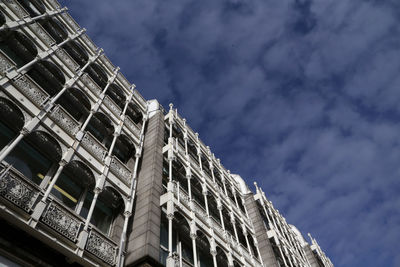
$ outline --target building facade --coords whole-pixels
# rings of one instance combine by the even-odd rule
[[[255,195],[239,175],[231,174],[204,144],[172,105],[166,110],[155,100],[146,101],[110,61],[59,3],[54,0],[1,0],[0,6],[0,262],[8,266],[205,266],[305,266],[316,267],[333,265],[312,237],[310,246],[295,227],[288,224],[256,185]]]

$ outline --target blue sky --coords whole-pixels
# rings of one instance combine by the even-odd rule
[[[172,101],[178,110],[227,168],[240,175],[249,183],[257,181],[277,209],[304,234],[311,232],[336,266],[353,267],[375,267],[400,266],[399,242],[400,238],[400,138],[400,75],[400,2],[396,0],[381,1],[377,0],[205,0],[201,1],[181,0],[147,0],[115,1],[61,0],[81,26],[86,27],[92,39],[137,87],[146,99],[156,98],[165,108]]]

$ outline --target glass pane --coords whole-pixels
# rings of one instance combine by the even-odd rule
[[[101,198],[98,198],[91,220],[91,223],[94,225],[101,231],[105,234],[108,234],[112,221],[113,217],[113,211],[110,206],[103,202]]]
[[[51,160],[50,160],[43,155],[24,140],[21,140],[20,142],[5,159],[5,160],[29,179],[30,179],[37,184],[40,184],[42,180],[49,170],[52,164]]]
[[[0,149],[1,149],[7,145],[17,134],[18,133],[15,133],[9,128],[1,122],[0,123]]]
[[[84,188],[83,184],[78,183],[72,179],[66,174],[62,173],[58,179],[55,185],[52,190],[52,194],[62,201],[65,205],[74,210],[79,200],[80,195],[84,192]]]

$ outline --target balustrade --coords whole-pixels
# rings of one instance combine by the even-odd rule
[[[39,194],[39,188],[35,185],[26,179],[23,175],[10,166],[4,170],[0,176],[0,196],[1,196],[17,206],[27,212],[31,211],[32,207],[36,200]]]
[[[74,242],[76,241],[80,228],[83,223],[81,218],[77,216],[65,208],[58,204],[53,200],[49,205],[47,209],[40,220],[56,231],[69,239]]]
[[[73,30],[77,31],[81,28],[80,27],[76,22],[69,14],[65,12],[61,15],[67,23],[71,26]]]
[[[13,84],[28,98],[38,107],[39,107],[48,99],[49,95],[36,84],[29,76],[25,75],[23,75],[13,81]]]
[[[0,74],[3,75],[4,75],[10,70],[16,66],[16,64],[10,59],[5,55],[4,55],[2,51],[0,49]]]
[[[18,18],[24,18],[29,16],[28,12],[16,1],[14,0],[4,0],[3,2],[7,5]]]
[[[63,107],[59,105],[56,105],[56,106],[51,113],[50,116],[56,124],[57,124],[64,130],[72,137],[78,132],[79,128],[79,124],[69,113],[65,111]]]
[[[64,49],[60,48],[58,49],[57,49],[55,53],[60,60],[64,62],[64,63],[71,71],[76,72],[80,67],[76,62]]]
[[[89,89],[91,91],[97,96],[99,96],[101,92],[101,90],[100,88],[87,73],[84,73],[80,78],[80,79]]]
[[[134,135],[138,138],[140,138],[140,135],[141,131],[139,127],[127,116],[125,118],[124,124],[129,130],[133,132]]]
[[[114,265],[116,261],[116,258],[118,247],[112,240],[102,234],[98,231],[94,229],[92,229],[89,235],[89,237],[85,249],[92,254],[107,263],[111,265]]]
[[[83,147],[87,149],[89,153],[90,153],[96,158],[101,162],[107,153],[107,149],[104,146],[104,145],[100,143],[97,139],[93,137],[91,133],[87,132],[86,133],[83,138],[81,143]]]
[[[37,23],[34,23],[29,25],[29,28],[34,32],[36,36],[38,36],[41,41],[45,43],[47,47],[51,47],[52,46],[56,43],[54,39],[46,32],[41,25]]]
[[[106,95],[103,102],[108,108],[115,116],[119,117],[120,113],[121,115],[121,110],[115,103],[108,95]]]
[[[130,186],[131,184],[132,173],[131,172],[126,165],[121,162],[117,157],[113,156],[112,156],[111,160],[110,167],[111,172],[115,174],[115,175],[127,185]]]

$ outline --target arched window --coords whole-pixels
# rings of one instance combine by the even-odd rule
[[[184,148],[185,146],[183,132],[181,128],[175,124],[173,124],[173,131],[172,136],[177,139],[178,143]]]
[[[243,202],[242,197],[238,194],[236,194],[236,196],[239,207],[244,214],[246,213],[245,208],[243,204]]]
[[[228,259],[225,252],[219,247],[216,248],[217,253],[216,257],[217,261],[217,266],[220,267],[228,267]]]
[[[186,172],[185,168],[181,162],[179,161],[181,160],[177,160],[172,162],[172,178],[174,181],[179,182],[180,186],[186,191],[186,194],[188,191],[188,182],[186,176]]]
[[[122,109],[124,108],[126,100],[126,97],[122,89],[117,85],[113,83],[108,88],[106,92],[106,96],[107,95]]]
[[[56,19],[50,18],[46,18],[48,19],[43,20],[40,22],[43,27],[56,42],[58,44],[65,40],[68,36],[68,33],[64,26]]]
[[[61,105],[66,111],[78,121],[79,121],[83,122],[87,117],[91,108],[91,104],[89,100],[85,94],[80,89],[74,88],[68,88],[56,102],[56,103]]]
[[[247,249],[248,249],[247,247],[247,243],[245,237],[243,233],[243,229],[241,225],[237,219],[235,222],[235,225],[238,237],[239,240],[238,240],[243,247]]]
[[[109,144],[111,142],[112,136],[114,132],[114,127],[110,119],[105,115],[102,113],[98,112],[94,114],[86,128],[86,130],[92,134],[95,138],[104,144],[108,143]]]
[[[72,161],[66,165],[59,177],[55,185],[52,189],[52,194],[56,197],[65,205],[70,208],[74,210],[77,208],[78,204],[84,197],[88,190],[92,191],[95,183],[95,179],[93,174],[89,167],[88,167],[83,163],[79,161]]]
[[[108,77],[104,69],[99,65],[95,63],[91,63],[85,70],[85,72],[89,74],[89,75],[96,83],[100,88],[104,89],[106,86],[107,85]]]
[[[21,111],[14,103],[7,99],[0,97],[0,151],[4,147],[15,138],[23,127],[25,122],[24,121],[24,117]]]
[[[235,235],[233,225],[231,221],[231,218],[229,212],[228,213],[225,207],[223,207],[222,211],[224,222],[225,228],[228,233],[234,238],[235,238]]]
[[[123,212],[124,208],[124,203],[122,198],[120,194],[114,189],[110,187],[106,187],[99,195],[91,218],[91,223],[104,234],[108,235],[110,234],[110,230],[114,220]],[[88,192],[80,215],[86,218],[93,198],[93,192]]]
[[[117,139],[113,150],[112,153],[114,155],[125,164],[127,164],[129,160],[133,158],[135,154],[135,147],[133,143],[126,135],[122,134]]]
[[[214,171],[214,175],[216,182],[219,186],[221,188],[224,190],[224,187],[220,173],[217,169],[212,170]]]
[[[0,32],[0,50],[6,55],[19,67],[23,66],[33,60],[37,56],[38,52],[36,47],[34,43],[25,35],[17,31],[4,30]]]
[[[210,216],[214,219],[220,224],[221,224],[221,221],[219,212],[217,202],[215,198],[212,194],[208,194],[207,196],[207,200],[209,209]]]
[[[31,17],[35,17],[45,13],[46,9],[42,1],[40,0],[17,0],[18,3],[28,12]]]
[[[193,178],[191,180],[191,191],[193,200],[197,202],[204,210],[205,208],[205,202],[204,198],[202,185],[199,178],[195,176],[193,176]]]
[[[189,225],[187,221],[179,212],[175,212],[174,216],[175,216],[173,225],[174,229],[173,228],[174,233],[173,234],[177,236],[177,243],[181,248],[182,254],[180,255],[183,262],[183,266],[192,266],[194,263],[193,252],[192,241],[190,237],[190,229]]]
[[[42,131],[34,131],[23,138],[4,160],[12,165],[16,169],[28,178],[37,184],[41,183],[43,179],[49,171],[53,164],[57,164],[61,160],[62,154],[61,147],[55,139],[47,133]]]
[[[80,67],[82,67],[88,62],[89,58],[87,51],[76,41],[72,40],[64,44],[63,47],[68,54],[78,63]]]
[[[62,71],[53,63],[46,60],[42,60],[35,63],[32,67],[27,73],[35,82],[51,96],[55,95],[62,89],[65,82],[65,77]]]
[[[126,115],[135,123],[139,125],[140,124],[141,124],[143,117],[143,115],[139,108],[134,104],[133,103],[129,103],[126,111]],[[169,138],[169,133],[167,130],[167,132]]]
[[[199,262],[198,266],[201,267],[213,267],[213,260],[212,256],[210,252],[210,244],[207,237],[206,236],[202,231],[197,231],[196,247],[198,256],[197,257]]]
[[[201,155],[202,167],[206,174],[210,177],[212,177],[212,176],[209,163],[208,159],[203,154]]]
[[[197,147],[191,139],[189,138],[187,142],[188,146],[188,153],[193,160],[197,163],[198,163],[197,148]]]

